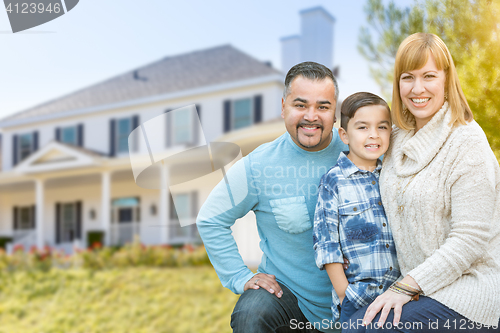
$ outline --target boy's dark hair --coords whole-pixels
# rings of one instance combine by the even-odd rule
[[[354,117],[357,110],[363,107],[373,105],[380,105],[386,108],[390,114],[390,109],[388,105],[385,100],[378,96],[374,94],[367,92],[359,92],[351,95],[344,100],[341,106],[341,127],[345,130],[347,130],[347,125],[350,119]]]
[[[283,96],[283,99],[286,100],[286,98],[290,92],[290,87],[293,80],[297,77],[302,76],[310,80],[322,80],[328,77],[333,81],[335,89],[335,101],[338,101],[339,92],[337,80],[332,73],[330,69],[323,65],[315,62],[302,62],[292,67],[288,72],[285,79],[285,84]]]

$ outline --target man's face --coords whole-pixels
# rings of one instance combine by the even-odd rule
[[[291,83],[289,93],[285,100],[282,99],[282,110],[281,115],[285,122],[286,129],[295,143],[301,148],[307,151],[318,151],[327,147],[331,140],[336,106],[335,95],[335,87],[333,82],[329,77],[322,80],[310,80],[298,75]]]

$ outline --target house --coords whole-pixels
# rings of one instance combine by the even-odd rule
[[[169,122],[174,126],[156,131],[154,143],[168,154],[173,155],[215,142],[226,142],[239,148],[239,157],[246,155],[260,144],[271,141],[286,131],[280,116],[284,74],[267,63],[259,61],[229,45],[225,45],[166,58],[0,120],[1,163],[0,180],[0,239],[26,247],[48,245],[71,252],[74,245],[84,247],[97,238],[106,245],[120,245],[131,241],[136,234],[144,244],[178,244],[201,241],[193,222],[202,204],[219,178],[210,175],[204,180],[196,178],[181,187],[139,186],[135,164],[135,160],[153,160],[149,143],[140,134],[146,126],[171,115]],[[331,67],[332,34],[334,19],[321,6],[302,11],[302,35],[282,39],[283,64],[290,67],[296,59],[322,62]],[[252,211],[233,227],[233,233],[243,258],[250,265],[258,264],[261,256],[254,216]],[[173,169],[184,169],[202,162],[195,159],[187,163],[178,159],[177,164],[168,162],[161,179],[153,179],[153,183],[168,184]],[[196,112],[191,116],[173,116],[177,109],[189,106]],[[139,139],[134,139],[133,132],[138,134]],[[182,223],[181,215],[188,223]]]
[[[60,98],[13,115],[0,121],[2,136],[2,171],[0,175],[0,234],[12,238],[12,243],[41,247],[47,244],[69,250],[76,239],[85,245],[91,232],[102,232],[106,245],[116,245],[131,241],[134,234],[138,234],[144,244],[172,244],[199,241],[196,226],[191,225],[181,228],[176,214],[179,210],[191,212],[194,219],[204,196],[211,190],[173,194],[184,207],[173,208],[171,195],[165,190],[139,188],[134,181],[129,154],[128,138],[130,133],[141,124],[166,112],[190,104],[196,105],[207,143],[230,135],[235,143],[241,142],[245,154],[260,144],[270,140],[284,132],[284,126],[270,126],[271,137],[265,132],[271,120],[279,118],[283,78],[281,72],[227,45],[176,56],[169,57]],[[169,133],[173,150],[193,145],[190,125],[180,135]],[[147,148],[139,142],[129,153],[136,155],[147,155]],[[252,131],[244,132],[246,127],[253,127]],[[260,137],[258,124],[263,124]]]

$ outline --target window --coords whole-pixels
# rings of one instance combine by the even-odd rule
[[[225,100],[223,103],[223,127],[224,133],[235,130],[251,126],[251,125],[259,123],[262,121],[262,101],[263,103],[262,95],[255,95],[254,97],[232,100]]]
[[[172,194],[170,204],[170,222],[171,226],[169,232],[169,241],[173,243],[178,243],[198,241],[199,236],[195,222],[198,211],[198,192],[189,192],[187,193],[182,193]]]
[[[117,152],[119,153],[128,152],[128,137],[132,129],[131,128],[131,119],[129,118],[125,118],[123,119],[119,119],[117,122],[117,132],[116,130],[117,136]]]
[[[61,224],[61,242],[69,242],[73,241],[76,237],[77,222],[76,217],[76,203],[67,203],[62,205],[61,218],[62,223]]]
[[[34,228],[34,209],[30,206],[27,206],[23,207],[19,207],[17,210],[17,222],[14,226],[14,230],[29,230]]]
[[[175,196],[174,194],[175,209],[175,213],[179,219],[183,219],[190,218],[191,216],[191,211],[192,213],[190,202],[190,194],[176,194]]]
[[[183,144],[192,142],[192,128],[193,130],[192,121],[192,116],[190,112],[175,112],[173,115],[173,134],[172,138],[173,140],[173,144]]]
[[[15,166],[27,157],[38,149],[38,131],[35,131],[31,133],[26,133],[18,135],[17,133],[12,136],[12,165]]]
[[[199,139],[199,131],[201,130],[198,125],[200,122],[200,105],[191,105],[189,106],[174,110],[170,109],[166,110],[166,146],[169,147],[179,145],[189,146],[197,144]]]
[[[34,149],[33,144],[33,134],[29,133],[30,134],[23,134],[19,136],[19,152],[18,150],[19,161],[21,161],[28,156],[29,156]]]
[[[76,126],[73,126],[69,127],[65,127],[61,129],[61,142],[73,145],[77,145],[77,128]]]
[[[110,156],[114,156],[117,154],[129,153],[129,147],[130,151],[138,151],[138,138],[135,134],[131,141],[132,146],[130,148],[129,146],[129,136],[132,131],[139,126],[139,115],[134,116],[125,118],[117,119],[110,119],[110,133],[109,131],[110,138],[109,142],[110,146],[109,152]]]
[[[252,102],[250,98],[237,100],[233,101],[232,129],[237,129],[247,127],[252,125]]]
[[[63,127],[55,127],[55,137],[57,141],[67,144],[77,146],[83,147],[83,137],[84,133],[83,132],[84,124],[80,124],[71,126]]]

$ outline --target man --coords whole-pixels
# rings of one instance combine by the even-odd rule
[[[319,180],[336,162],[340,152],[347,149],[333,128],[338,92],[337,82],[329,69],[317,63],[305,62],[292,67],[286,76],[281,115],[285,122],[287,132],[272,142],[262,145],[234,165],[226,175],[232,192],[245,189],[244,197],[237,205],[221,208],[221,202],[227,202],[227,184],[223,182],[216,186],[201,209],[197,221],[198,228],[210,259],[223,285],[241,296],[238,301],[231,317],[232,332],[308,332],[327,331],[334,326],[331,322],[331,284],[327,274],[316,267],[314,257],[312,229]],[[256,275],[243,263],[230,229],[237,219],[246,215],[251,210],[255,212],[263,257]]]

